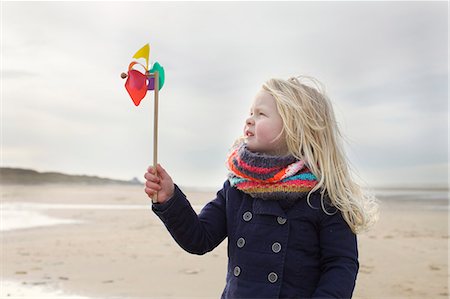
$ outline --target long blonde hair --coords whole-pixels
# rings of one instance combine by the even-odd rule
[[[341,211],[343,217],[355,234],[369,229],[378,219],[378,200],[368,192],[364,192],[361,186],[352,179],[348,160],[344,152],[342,142],[342,136],[339,130],[331,103],[324,91],[323,85],[315,78],[308,76],[300,76],[292,77],[287,80],[279,79],[271,79],[263,84],[263,89],[267,91],[275,98],[278,111],[283,120],[283,132],[285,136],[289,152],[297,158],[306,161],[311,171],[318,178],[318,183],[311,191],[308,196],[308,203],[310,194],[319,189],[322,196],[321,204],[324,211],[328,214],[324,205],[324,197],[326,193],[334,206]],[[309,86],[303,83],[304,79],[310,81],[314,86]]]

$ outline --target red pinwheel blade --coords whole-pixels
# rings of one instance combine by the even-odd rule
[[[127,91],[132,99],[135,105],[138,106],[143,98],[145,97],[147,90],[147,77],[143,74],[140,72],[136,70],[129,70],[127,80],[125,84],[125,87]]]

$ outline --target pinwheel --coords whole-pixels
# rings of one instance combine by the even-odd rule
[[[138,106],[147,93],[147,90],[154,90],[154,132],[153,155],[153,165],[156,172],[157,161],[158,127],[158,100],[159,90],[164,86],[165,75],[164,68],[157,62],[155,62],[149,71],[148,67],[150,48],[149,44],[146,44],[134,54],[133,58],[138,59],[142,58],[145,59],[146,64],[144,65],[136,61],[132,61],[129,65],[127,73],[122,73],[121,76],[124,80],[126,78],[125,88],[136,106]],[[144,72],[140,71],[134,67],[139,67],[143,68]],[[152,201],[156,203],[156,194]]]

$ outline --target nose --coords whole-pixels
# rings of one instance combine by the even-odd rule
[[[254,124],[254,121],[252,116],[249,116],[246,120],[246,125],[248,125],[249,126]]]

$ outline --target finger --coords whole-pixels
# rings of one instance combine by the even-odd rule
[[[156,191],[159,191],[163,188],[158,184],[153,182],[147,181],[145,184],[146,187],[152,189]]]
[[[150,198],[154,196],[155,192],[155,191],[149,188],[145,188],[145,190],[144,188],[145,192]]]
[[[147,170],[148,172],[154,174],[155,172],[155,170],[153,166],[149,166]]]
[[[158,183],[160,182],[160,178],[155,175],[150,173],[146,173],[145,175],[144,173],[144,178],[148,181],[156,182]]]
[[[164,168],[159,164],[157,164],[157,169],[159,176],[163,179],[170,177]]]

